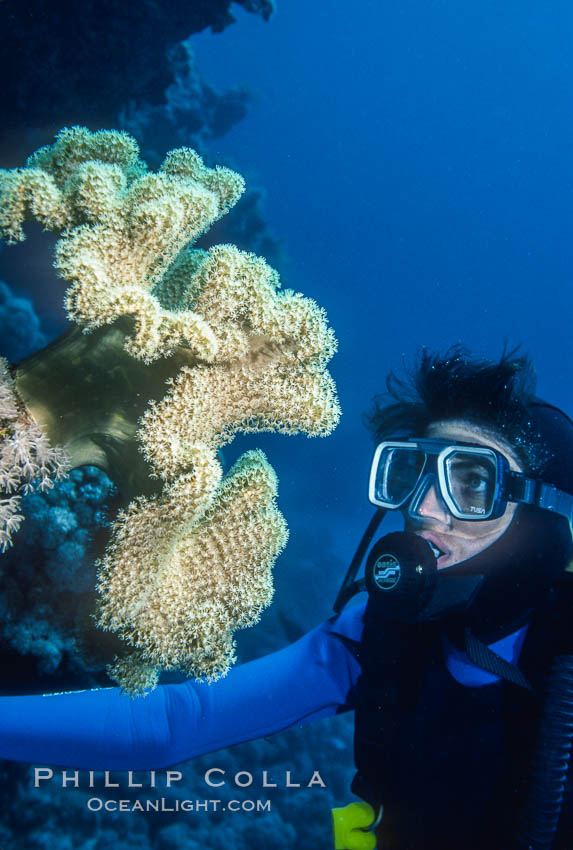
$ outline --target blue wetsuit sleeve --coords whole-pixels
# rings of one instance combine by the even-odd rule
[[[146,697],[131,699],[113,688],[62,694],[0,697],[0,758],[89,769],[112,770],[161,768],[224,747],[263,736],[306,722],[352,708],[353,689],[360,669],[352,647],[360,627],[356,614],[344,614],[318,627],[285,649],[235,668],[224,678],[211,684],[188,681],[181,684],[159,686]]]

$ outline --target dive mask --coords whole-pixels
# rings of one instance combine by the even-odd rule
[[[375,451],[369,479],[369,501],[375,505],[387,509],[398,509],[407,504],[411,516],[417,516],[417,510],[429,488],[434,485],[451,514],[458,519],[471,521],[495,519],[503,515],[509,502],[528,504],[563,515],[571,521],[573,517],[573,497],[551,485],[511,470],[506,456],[493,448],[446,440],[430,439],[413,439],[406,441],[386,441],[379,444]]]

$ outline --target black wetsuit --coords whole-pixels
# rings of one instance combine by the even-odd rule
[[[555,591],[531,621],[519,659],[519,666],[530,682],[532,691],[503,680],[481,687],[468,687],[458,682],[444,666],[441,629],[437,626],[425,626],[421,633],[424,648],[417,653],[417,663],[408,665],[403,691],[396,696],[400,707],[384,714],[393,718],[378,727],[378,746],[367,740],[361,743],[361,708],[357,709],[356,763],[371,784],[365,796],[371,803],[382,802],[385,811],[378,834],[378,850],[466,850],[515,847],[520,810],[526,798],[527,781],[545,697],[546,676],[555,655],[573,652],[571,589]],[[571,793],[566,793],[554,849],[573,850],[573,806]],[[368,715],[362,726],[362,737],[368,739]]]

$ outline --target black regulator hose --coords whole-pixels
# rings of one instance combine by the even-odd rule
[[[554,659],[548,679],[547,690],[538,737],[532,761],[524,807],[520,813],[516,846],[528,850],[550,850],[553,844],[561,812],[569,767],[573,737],[573,655],[561,655]]]

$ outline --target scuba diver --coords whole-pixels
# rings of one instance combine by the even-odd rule
[[[161,685],[144,699],[131,700],[115,688],[64,694],[2,697],[0,701],[0,757],[97,770],[155,769],[343,711],[355,711],[353,792],[364,801],[333,812],[336,850],[474,850],[486,848],[573,848],[573,813],[568,778],[573,729],[573,574],[567,570],[573,554],[573,423],[563,411],[535,397],[533,367],[528,359],[506,351],[498,362],[475,360],[458,346],[442,356],[423,351],[410,381],[388,376],[386,395],[377,399],[367,421],[377,442],[369,480],[369,499],[376,507],[335,603],[336,615],[285,649],[237,667],[215,684],[191,682]],[[405,530],[385,534],[372,544],[386,513],[401,511]],[[367,601],[352,598],[366,590]],[[356,578],[365,559],[364,576]]]

